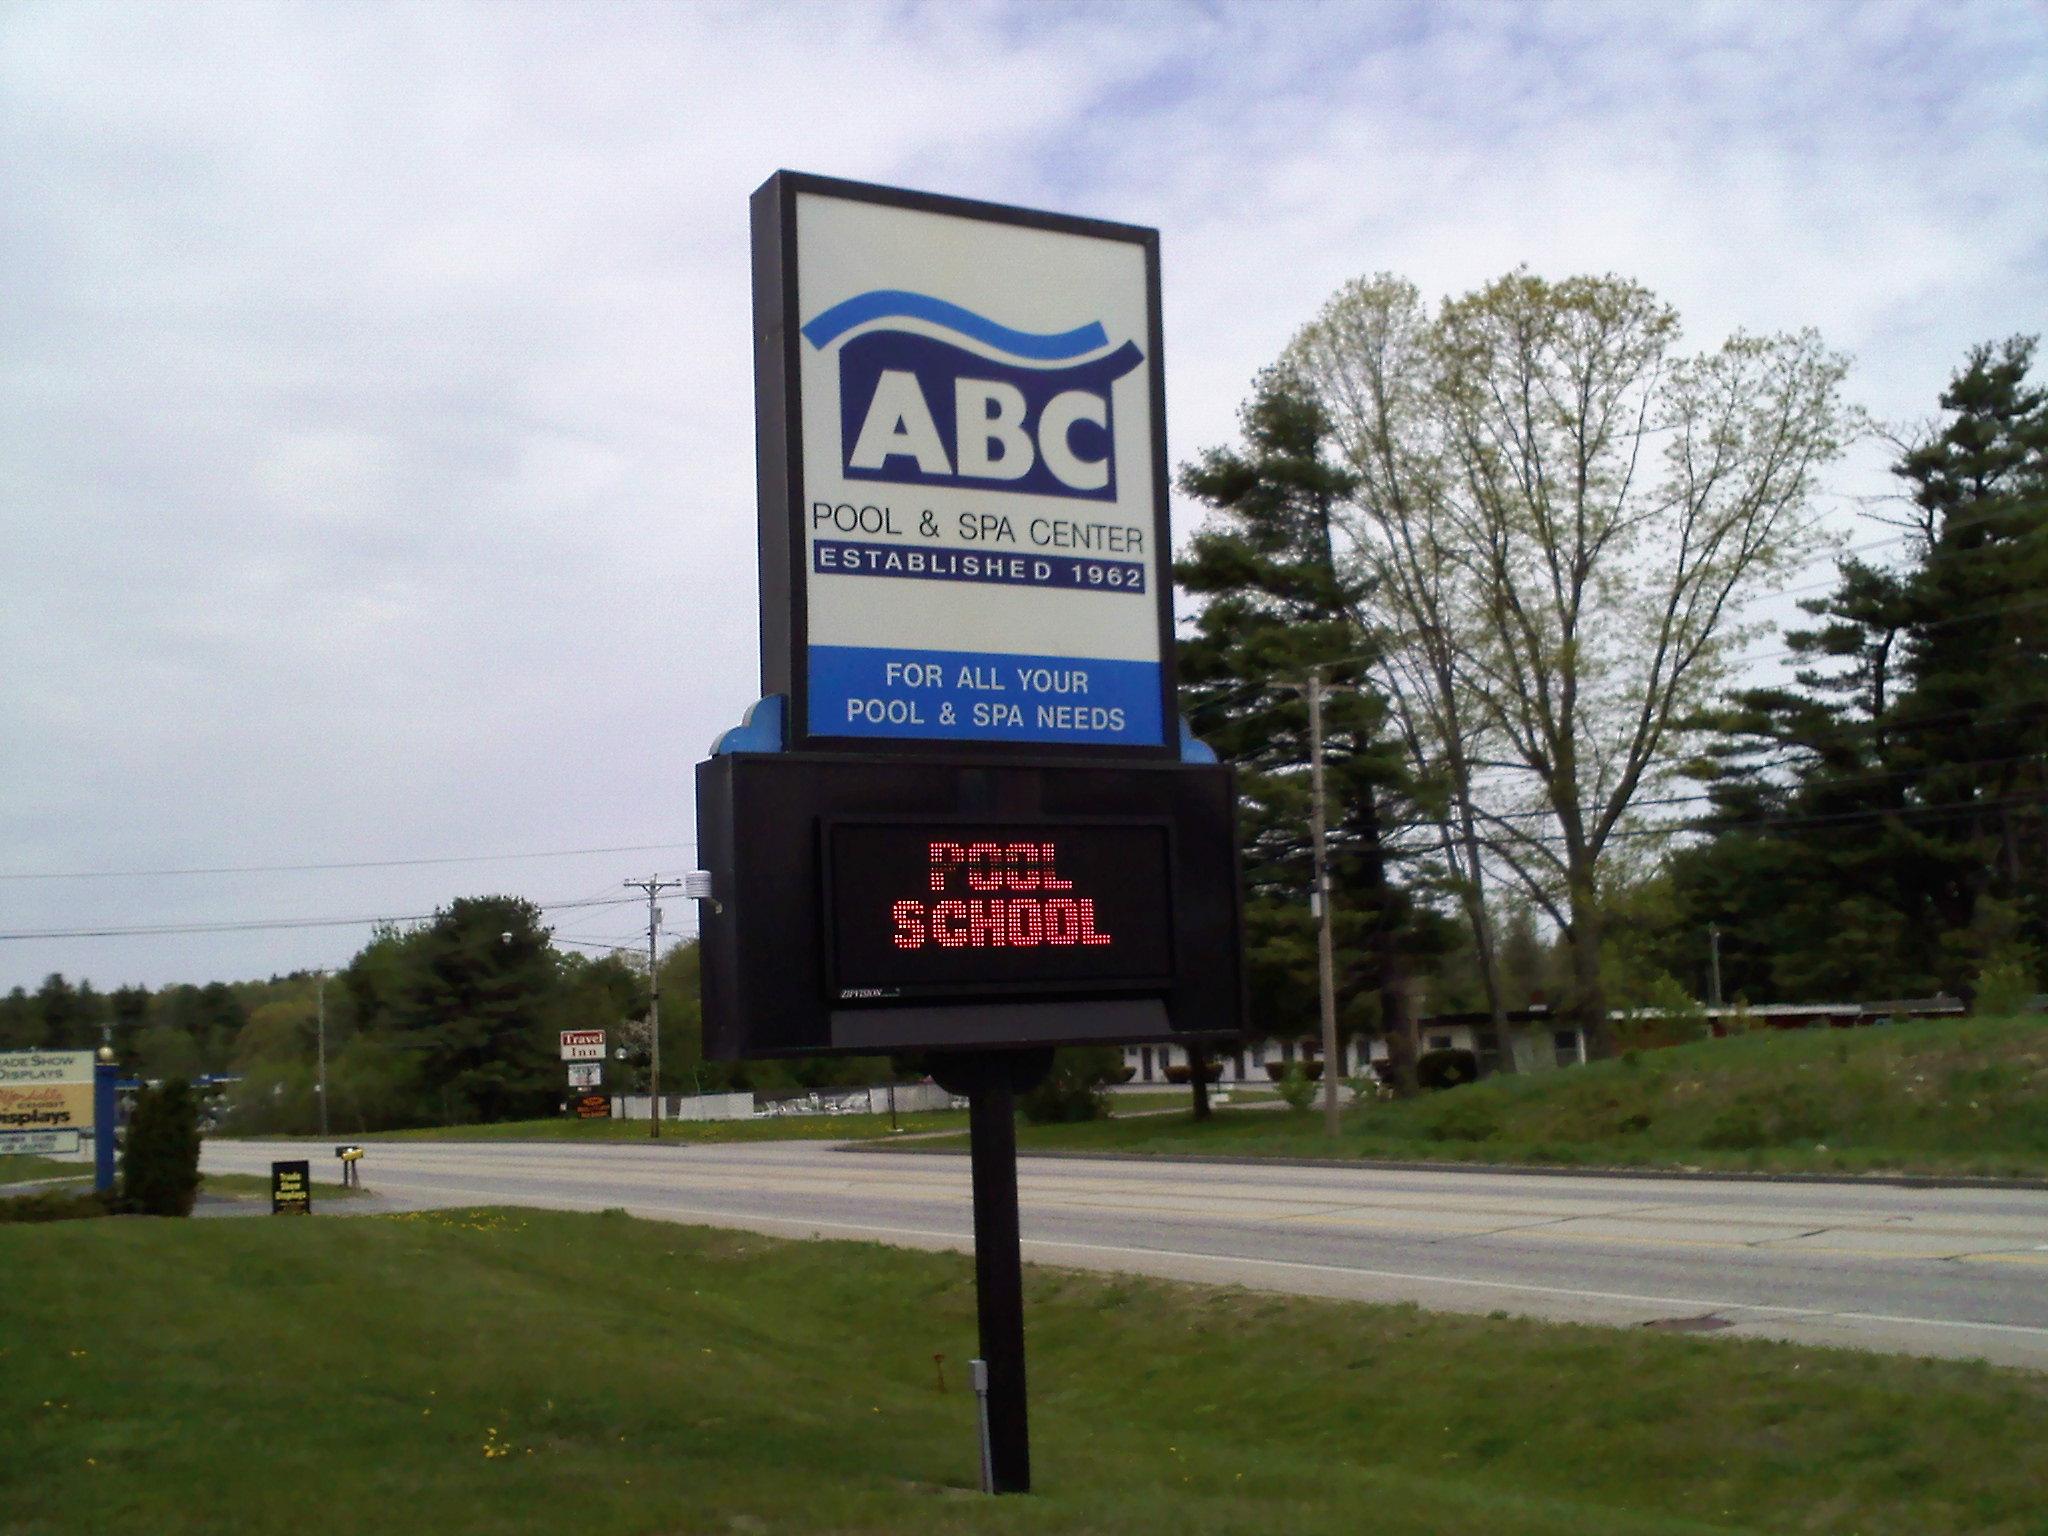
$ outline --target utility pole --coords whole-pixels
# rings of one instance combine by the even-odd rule
[[[650,1002],[649,1018],[651,1050],[650,1085],[650,1139],[658,1140],[660,1133],[660,1084],[658,937],[661,913],[656,900],[661,891],[682,888],[682,880],[663,880],[656,876],[643,881],[626,880],[624,886],[645,892],[648,903],[648,939]]]
[[[1720,957],[1720,932],[1717,924],[1709,924],[1710,952],[1709,991],[1709,1005],[1716,1015],[1716,1022],[1720,1023],[1719,1012],[1722,1006],[1722,991]]]
[[[318,1092],[319,1133],[324,1140],[329,1134],[328,1090],[325,1045],[324,1012],[324,995],[325,969],[316,970],[316,1027],[318,1070]]]
[[[1338,1093],[1338,1049],[1334,987],[1333,931],[1326,844],[1326,814],[1322,727],[1322,685],[1319,667],[1310,671],[1306,690],[1310,716],[1311,738],[1313,882],[1318,930],[1318,959],[1324,1079],[1324,1113],[1326,1134],[1335,1139],[1340,1133]]]

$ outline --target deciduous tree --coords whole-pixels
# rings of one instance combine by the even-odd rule
[[[1520,270],[1424,314],[1411,286],[1382,275],[1340,291],[1294,349],[1331,410],[1360,481],[1347,527],[1387,632],[1402,638],[1383,673],[1421,696],[1409,709],[1411,751],[1450,764],[1462,872],[1475,889],[1495,862],[1562,928],[1571,954],[1573,1005],[1596,1055],[1614,1051],[1602,978],[1601,882],[1640,796],[1669,776],[1698,740],[1686,727],[1722,684],[1743,600],[1810,546],[1815,473],[1838,452],[1851,421],[1839,397],[1846,364],[1811,334],[1734,337],[1708,353],[1682,355],[1677,314],[1642,286],[1611,276],[1550,282]]]

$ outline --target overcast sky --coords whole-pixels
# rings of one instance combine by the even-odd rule
[[[1340,281],[1389,268],[1441,296],[1525,263],[1544,275],[1613,271],[1644,281],[1683,313],[1690,345],[1809,324],[1856,359],[1850,395],[1883,418],[1921,418],[1970,344],[2044,326],[2048,280],[2048,11],[2033,3],[1669,5],[829,5],[533,4],[121,6],[13,1],[0,20],[0,931],[420,915],[458,895],[506,890],[547,902],[612,896],[624,877],[692,866],[692,764],[757,695],[746,197],[782,166],[1152,225],[1162,230],[1170,459],[1228,439],[1247,384]],[[240,978],[348,961],[366,930],[336,927],[0,943],[0,988],[62,970],[101,985]],[[436,859],[627,847],[637,851],[371,868],[86,879],[78,873]],[[564,936],[631,942],[634,910],[572,907],[550,914]],[[1881,456],[1866,450],[1832,479],[1840,507],[1886,488]]]

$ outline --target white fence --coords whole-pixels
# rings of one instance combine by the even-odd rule
[[[662,1118],[675,1121],[746,1120],[754,1115],[754,1096],[746,1091],[696,1096],[662,1095]],[[648,1120],[651,1112],[651,1096],[643,1095],[613,1096],[612,1109],[614,1117],[633,1120]]]
[[[662,1116],[666,1121],[745,1120],[760,1115],[839,1114],[887,1114],[890,1110],[890,1088],[884,1087],[821,1089],[786,1099],[765,1102],[757,1109],[753,1094],[746,1092],[698,1095],[662,1095]],[[898,1114],[962,1107],[966,1103],[932,1083],[898,1085],[893,1092]],[[612,1112],[615,1118],[646,1121],[650,1116],[650,1095],[613,1095]]]
[[[764,1101],[758,1113],[765,1116],[832,1114],[888,1114],[891,1090],[886,1085],[866,1088],[821,1088],[779,1099]],[[899,1114],[965,1106],[966,1100],[956,1098],[934,1083],[900,1084],[894,1089],[895,1107]]]

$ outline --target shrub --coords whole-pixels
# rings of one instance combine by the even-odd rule
[[[1045,1080],[1020,1098],[1019,1107],[1025,1118],[1035,1124],[1076,1123],[1105,1117],[1108,1105],[1101,1086],[1115,1077],[1122,1065],[1121,1052],[1113,1047],[1081,1047],[1056,1050],[1052,1067]]]
[[[1287,1075],[1298,1070],[1311,1082],[1319,1080],[1323,1072],[1323,1063],[1319,1060],[1296,1061],[1287,1064],[1267,1062],[1264,1069],[1269,1078],[1277,1083],[1282,1081]]]
[[[112,1202],[105,1196],[95,1193],[79,1193],[67,1191],[46,1191],[25,1196],[0,1199],[0,1224],[19,1223],[36,1223],[100,1217],[112,1214]]]
[[[1351,1094],[1354,1106],[1379,1099],[1386,1091],[1385,1079],[1374,1070],[1363,1074],[1345,1077],[1342,1081]]]
[[[1274,1079],[1280,1096],[1292,1112],[1307,1111],[1314,1099],[1316,1091],[1314,1080],[1302,1062],[1297,1061],[1284,1066]],[[1320,1063],[1312,1064],[1319,1067]]]
[[[2027,1010],[2037,992],[2033,977],[2018,959],[2008,958],[1987,966],[1977,977],[1973,1012],[1978,1016],[1989,1017],[2018,1016]]]
[[[1801,1084],[1785,1083],[1752,1092],[1749,1096],[1720,1110],[1701,1137],[1702,1146],[1719,1149],[1746,1150],[1811,1141],[1830,1135],[1830,1118],[1817,1093]]]
[[[1428,1126],[1428,1133],[1432,1139],[1444,1141],[1483,1142],[1496,1137],[1502,1129],[1501,1111],[1496,1101],[1469,1095],[1454,1095],[1442,1101]]]
[[[142,1215],[189,1216],[199,1187],[200,1136],[196,1102],[187,1081],[173,1078],[155,1089],[145,1088],[137,1099],[127,1132],[121,1171],[121,1204],[125,1209]]]
[[[1754,1104],[1745,1100],[1729,1104],[1720,1109],[1701,1135],[1701,1144],[1707,1148],[1727,1150],[1748,1150],[1762,1147],[1768,1142],[1769,1136],[1760,1112]]]
[[[1416,1061],[1417,1086],[1425,1090],[1442,1090],[1477,1080],[1478,1064],[1476,1055],[1471,1050],[1452,1048],[1424,1052]]]

